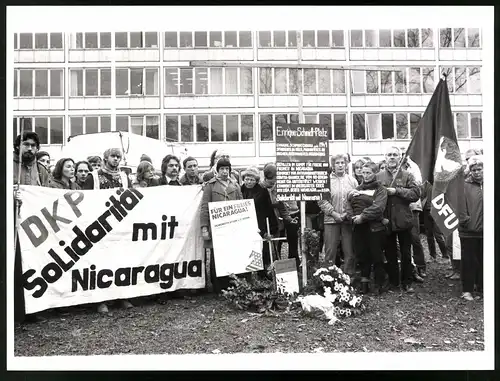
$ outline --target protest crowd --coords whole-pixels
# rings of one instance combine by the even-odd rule
[[[337,153],[330,157],[330,195],[322,201],[306,201],[306,226],[320,232],[320,249],[327,265],[335,264],[353,279],[358,279],[358,292],[376,294],[398,290],[407,293],[414,293],[413,283],[425,283],[427,268],[420,233],[422,219],[431,260],[438,260],[437,241],[441,258],[450,261],[449,280],[462,280],[462,299],[469,301],[482,297],[483,239],[483,161],[482,150],[467,150],[464,167],[463,202],[459,217],[459,233],[461,248],[460,260],[453,259],[453,239],[450,235],[446,240],[431,215],[431,187],[428,182],[422,183],[418,167],[409,161],[402,162],[402,153],[399,147],[391,147],[385,154],[385,160],[377,163],[366,157],[352,163],[349,154]],[[282,202],[277,199],[277,163],[267,163],[262,169],[250,167],[240,173],[232,168],[230,156],[222,150],[213,151],[208,171],[200,173],[197,159],[189,156],[182,161],[170,154],[165,156],[157,173],[149,157],[144,153],[133,177],[121,170],[122,151],[117,148],[108,148],[101,157],[93,156],[81,161],[70,158],[59,158],[53,169],[47,168],[51,158],[46,152],[40,151],[40,141],[36,132],[25,132],[16,138],[14,145],[14,190],[15,210],[22,209],[22,193],[17,184],[73,190],[95,190],[99,189],[202,185],[203,193],[200,214],[200,228],[210,266],[208,276],[213,292],[218,293],[229,286],[229,277],[215,277],[214,253],[211,237],[208,204],[212,202],[248,199],[254,200],[259,230],[263,240],[284,236],[288,245],[288,258],[295,259],[298,270],[301,264],[299,255],[300,209],[296,202]],[[35,315],[25,315],[20,245],[17,238],[15,260],[15,316],[17,321],[37,320]],[[273,241],[274,249],[270,254],[268,244],[263,245],[264,269],[268,268],[272,260],[279,259],[283,241]],[[123,308],[134,308],[128,299],[101,303],[95,306],[100,313],[107,313],[110,303],[117,303]],[[259,272],[260,277],[268,277],[268,271]]]

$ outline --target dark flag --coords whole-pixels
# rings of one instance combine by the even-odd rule
[[[431,203],[431,214],[443,234],[447,237],[454,232],[458,226],[460,201],[463,194],[464,183],[462,161],[455,131],[446,80],[441,79],[438,84],[419,124],[406,153],[409,158],[419,166],[421,172],[423,185],[427,181],[432,186]]]

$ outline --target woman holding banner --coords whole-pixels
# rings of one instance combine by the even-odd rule
[[[217,161],[216,167],[217,175],[207,182],[203,189],[203,195],[201,205],[200,220],[200,224],[204,241],[204,248],[210,250],[210,279],[215,293],[218,293],[229,286],[229,277],[223,277],[217,278],[215,268],[213,245],[210,233],[210,220],[208,204],[212,202],[239,200],[243,199],[240,187],[230,176],[232,167],[230,162],[227,158],[222,158]]]

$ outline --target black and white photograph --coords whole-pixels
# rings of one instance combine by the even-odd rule
[[[6,254],[7,370],[489,370],[494,368],[494,322],[493,101],[493,6],[242,6],[7,6],[6,142],[7,162]]]

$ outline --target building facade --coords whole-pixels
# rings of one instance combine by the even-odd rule
[[[321,123],[330,127],[330,152],[348,152],[354,157],[368,156],[379,160],[389,145],[407,146],[442,74],[446,72],[455,125],[461,151],[482,146],[482,105],[481,78],[482,56],[480,28],[420,28],[393,30],[217,31],[22,33],[14,35],[15,58],[14,71],[14,136],[20,132],[20,118],[24,118],[27,131],[33,129],[41,136],[42,148],[56,158],[69,136],[109,131],[126,131],[184,146],[190,155],[198,158],[201,166],[207,166],[213,149],[222,147],[229,151],[235,166],[261,165],[274,159],[274,132],[277,124],[298,122],[299,90],[303,92],[303,109],[306,123]],[[296,64],[300,54],[302,64],[324,65],[324,68],[306,69],[275,67],[189,67],[189,61],[226,61],[261,64]],[[347,68],[363,66],[370,68],[352,70],[332,69],[333,64]],[[300,90],[299,70],[303,70],[303,82]]]

